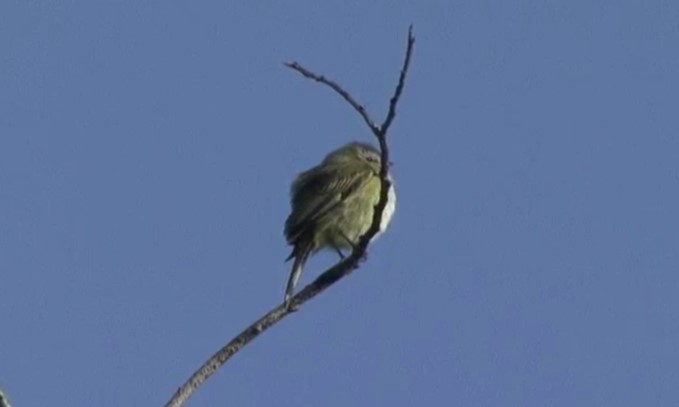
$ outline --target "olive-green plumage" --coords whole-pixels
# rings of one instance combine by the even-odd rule
[[[381,183],[379,178],[380,164],[380,154],[373,146],[364,143],[352,142],[328,154],[320,164],[298,175],[291,187],[291,201],[292,211],[285,223],[285,231],[286,241],[294,247],[288,259],[295,258],[285,294],[285,302],[290,300],[306,260],[314,253],[325,248],[335,249],[342,257],[341,249],[351,249],[368,229],[372,222],[374,208],[379,199]],[[395,196],[393,185],[389,192],[389,199],[382,217],[380,232],[387,228],[395,208]]]

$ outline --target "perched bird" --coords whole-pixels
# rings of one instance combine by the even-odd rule
[[[381,165],[381,159],[379,151],[369,143],[353,142],[343,146],[327,155],[320,164],[298,175],[291,187],[291,212],[285,223],[284,233],[288,244],[293,246],[292,252],[286,260],[294,259],[284,298],[285,302],[289,303],[306,261],[312,255],[324,248],[333,249],[343,258],[342,249],[352,249],[371,225],[375,206],[379,200],[381,185],[379,174]],[[388,200],[381,219],[380,230],[373,240],[386,229],[395,211],[396,195],[392,184],[388,193]]]

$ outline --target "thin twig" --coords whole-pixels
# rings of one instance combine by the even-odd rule
[[[308,70],[296,62],[284,63],[289,67],[306,77],[329,86],[356,110],[379,141],[382,159],[380,175],[382,184],[379,201],[375,208],[371,227],[361,238],[350,255],[323,273],[293,297],[289,306],[282,304],[273,309],[238,335],[216,353],[206,362],[179,388],[165,407],[180,407],[195,392],[197,388],[213,374],[236,353],[266,330],[277,323],[300,306],[322,292],[337,281],[351,273],[365,257],[368,244],[379,230],[383,211],[387,204],[390,182],[387,177],[389,162],[389,153],[386,141],[386,133],[395,116],[396,107],[401,96],[410,61],[414,43],[411,24],[408,33],[406,54],[395,93],[390,100],[389,110],[381,127],[376,126],[362,105],[356,102],[351,95],[335,82]]]
[[[285,62],[284,65],[298,72],[304,76],[315,81],[326,85],[333,89],[337,93],[355,109],[363,119],[370,129],[374,132],[378,131],[378,128],[365,109],[362,105],[355,101],[353,97],[338,84],[322,75],[318,75],[308,70],[296,61],[291,62]]]
[[[397,86],[395,90],[394,94],[390,100],[389,109],[384,121],[380,127],[381,133],[386,133],[396,115],[396,108],[404,87],[406,76],[409,68],[413,46],[414,48],[415,39],[412,32],[413,28],[412,23],[409,27],[406,51],[402,68],[400,74]]]

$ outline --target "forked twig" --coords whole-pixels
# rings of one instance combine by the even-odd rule
[[[213,374],[236,353],[255,338],[306,302],[322,292],[334,283],[352,272],[364,258],[370,240],[379,231],[382,214],[387,203],[390,182],[387,178],[389,162],[389,153],[386,141],[387,130],[395,118],[397,105],[403,90],[415,41],[411,25],[409,29],[405,57],[395,91],[390,100],[388,112],[381,126],[376,125],[362,105],[357,102],[351,95],[335,82],[312,72],[296,62],[285,63],[286,66],[313,80],[329,86],[354,108],[366,123],[378,140],[381,153],[381,189],[380,198],[375,208],[371,227],[361,238],[350,255],[326,271],[294,296],[289,307],[282,303],[270,311],[239,334],[204,363],[173,395],[165,407],[180,407],[195,392],[197,388]]]

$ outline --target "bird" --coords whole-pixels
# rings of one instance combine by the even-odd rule
[[[290,189],[290,197],[291,211],[285,222],[284,233],[287,243],[294,247],[286,261],[294,259],[284,295],[284,302],[289,306],[296,286],[308,258],[323,249],[332,249],[343,259],[342,249],[353,249],[372,224],[374,209],[380,198],[381,184],[380,174],[381,162],[380,152],[371,144],[360,142],[350,142],[331,152],[316,166],[299,174],[294,180]],[[387,202],[382,215],[379,231],[370,241],[374,241],[389,225],[396,209],[396,195],[394,185],[391,181]],[[387,179],[392,180],[389,174]]]

